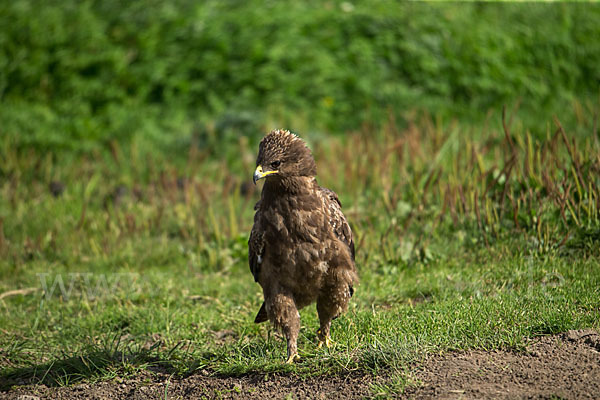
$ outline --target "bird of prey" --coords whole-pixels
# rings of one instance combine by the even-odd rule
[[[320,322],[320,328],[317,332],[320,347],[324,343],[329,347],[331,321],[346,310],[358,279],[355,263],[355,252],[351,228],[341,210],[341,204],[335,192],[318,185],[316,179],[316,165],[310,150],[302,139],[286,130],[273,130],[263,138],[260,144],[253,181],[265,179],[260,199],[255,207],[254,223],[249,240],[249,265],[255,280],[263,289],[264,301],[255,319],[256,324],[269,320],[283,333],[287,340],[287,363],[291,363],[298,357],[297,342],[300,326],[299,310],[315,301]]]

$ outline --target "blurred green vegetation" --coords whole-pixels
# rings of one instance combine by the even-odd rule
[[[394,377],[400,384],[390,388],[392,399],[412,378],[410,373],[428,355],[459,349],[509,349],[522,352],[531,337],[585,328],[600,329],[600,145],[597,135],[574,145],[572,131],[559,128],[542,141],[512,126],[507,115],[505,132],[494,128],[473,138],[459,123],[447,130],[426,117],[412,122],[404,131],[390,121],[381,129],[334,136],[311,144],[319,170],[319,183],[338,192],[355,236],[357,265],[361,279],[348,311],[333,323],[334,349],[316,348],[317,315],[313,305],[301,311],[300,363],[284,365],[285,342],[273,334],[270,325],[252,323],[263,294],[248,270],[246,244],[260,187],[249,182],[256,148],[240,140],[238,165],[192,150],[183,167],[164,159],[140,157],[137,147],[112,145],[110,155],[98,152],[66,167],[50,155],[0,146],[0,188],[0,393],[14,385],[46,383],[49,387],[126,378],[159,370],[180,376],[195,373],[228,375],[290,373],[302,376],[358,371]]]
[[[600,4],[450,4],[370,1],[354,2],[123,1],[18,0],[0,3],[0,308],[0,388],[27,383],[58,385],[128,376],[157,366],[179,375],[204,370],[212,373],[291,372],[306,375],[355,370],[392,373],[402,377],[423,355],[456,349],[523,348],[528,337],[600,325],[600,138],[598,130],[600,67]],[[361,282],[348,313],[334,325],[335,351],[315,349],[317,322],[313,307],[302,311],[301,362],[293,366],[281,365],[284,344],[252,321],[263,298],[247,269],[247,238],[260,188],[250,184],[259,137],[274,127],[289,128],[307,139],[319,167],[319,183],[338,192],[355,235]]]
[[[256,138],[272,127],[281,126],[304,132],[342,132],[359,129],[362,124],[379,124],[391,113],[400,115],[407,110],[419,109],[446,116],[462,116],[476,122],[484,120],[487,112],[520,102],[530,126],[545,133],[544,124],[554,112],[562,111],[578,98],[584,108],[597,103],[600,80],[600,4],[443,4],[378,1],[313,1],[299,2],[152,0],[134,1],[16,0],[0,3],[0,134],[19,147],[84,152],[107,147],[110,142],[130,143],[133,139],[173,153],[192,144],[211,148],[231,142],[241,134]],[[574,113],[559,116],[567,124]]]

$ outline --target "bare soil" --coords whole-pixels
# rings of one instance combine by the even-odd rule
[[[488,352],[480,351],[458,352],[430,358],[421,365],[415,375],[420,385],[408,388],[404,395],[408,398],[431,399],[600,399],[600,335],[592,330],[570,331],[560,335],[542,337],[533,341],[527,347],[526,352],[508,352],[500,351]]]
[[[522,399],[600,399],[600,335],[592,330],[579,330],[553,336],[542,337],[531,342],[525,352],[498,351],[488,352],[480,351],[454,352],[428,358],[413,369],[413,384],[404,391],[403,398],[434,399],[495,399],[499,398]],[[373,383],[384,384],[385,378],[355,372],[346,375],[324,376],[304,379],[291,375],[276,375],[254,374],[238,377],[215,377],[200,373],[181,379],[176,379],[164,374],[144,374],[135,379],[121,382],[112,381],[95,384],[79,384],[67,387],[48,387],[43,385],[18,387],[6,392],[0,392],[0,399],[105,399],[212,398],[233,399],[254,398],[258,399],[305,398],[323,399],[328,398],[353,399],[373,397]]]

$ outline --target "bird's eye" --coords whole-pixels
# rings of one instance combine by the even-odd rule
[[[278,168],[280,166],[281,162],[279,161],[275,161],[270,164],[272,168]]]

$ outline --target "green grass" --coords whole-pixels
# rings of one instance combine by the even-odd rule
[[[14,0],[0,4],[0,135],[12,136],[20,147],[84,153],[108,146],[111,141],[127,144],[136,139],[177,152],[187,143],[210,146],[213,133],[234,141],[239,131],[251,136],[275,126],[293,126],[304,132],[318,130],[341,134],[367,123],[378,124],[392,111],[398,118],[405,109],[422,108],[449,116],[463,115],[478,124],[485,120],[486,112],[517,102],[528,113],[520,119],[533,132],[543,134],[548,113],[560,112],[578,98],[584,107],[597,101],[600,82],[600,42],[589,38],[600,37],[600,5],[591,3],[477,3],[401,2],[382,0],[279,2],[267,4],[260,0],[242,1],[140,0],[132,3],[113,0]],[[565,123],[575,119],[571,112],[563,117]]]
[[[428,354],[460,349],[522,349],[529,338],[584,327],[600,328],[600,137],[598,133],[599,41],[598,4],[449,4],[346,1],[263,4],[259,2],[154,2],[17,0],[0,5],[0,215],[0,389],[27,383],[55,385],[120,378],[158,369],[180,376],[200,370],[224,374],[287,372],[304,376],[357,370],[391,377],[389,385],[373,387],[374,393],[393,394],[412,382],[410,367]],[[337,191],[356,236],[360,283],[348,313],[333,323],[334,349],[316,349],[317,317],[313,306],[302,311],[299,364],[284,366],[285,343],[267,325],[252,324],[262,297],[247,268],[246,243],[258,191],[250,184],[259,137],[273,127],[291,128],[308,140],[317,160],[320,183]],[[500,110],[502,103],[511,105],[505,118]]]
[[[422,114],[405,121],[406,130],[391,120],[381,127],[338,137],[307,135],[317,160],[320,183],[337,191],[356,235],[358,268],[361,280],[348,312],[335,321],[332,329],[333,349],[316,349],[317,318],[314,306],[303,310],[299,347],[301,361],[291,367],[284,364],[285,344],[269,326],[251,323],[261,303],[261,292],[247,268],[246,242],[258,193],[249,183],[257,143],[239,138],[236,161],[227,162],[193,146],[186,156],[173,159],[147,154],[135,146],[112,146],[110,151],[63,159],[58,156],[20,148],[7,138],[0,149],[0,293],[31,288],[27,293],[8,295],[0,299],[0,380],[6,386],[42,382],[52,386],[125,377],[156,368],[182,376],[200,370],[224,374],[287,372],[304,376],[358,370],[395,376],[390,387],[373,389],[398,391],[410,382],[409,366],[428,354],[460,349],[522,349],[528,338],[584,327],[600,328],[600,178],[599,139],[591,114],[582,114],[581,125],[559,128],[558,120],[540,139],[519,128],[518,116],[505,118],[505,126],[492,126],[475,133],[454,122],[434,121]],[[48,188],[52,180],[64,184],[64,192],[55,197]],[[588,129],[591,134],[572,140],[574,129]]]

